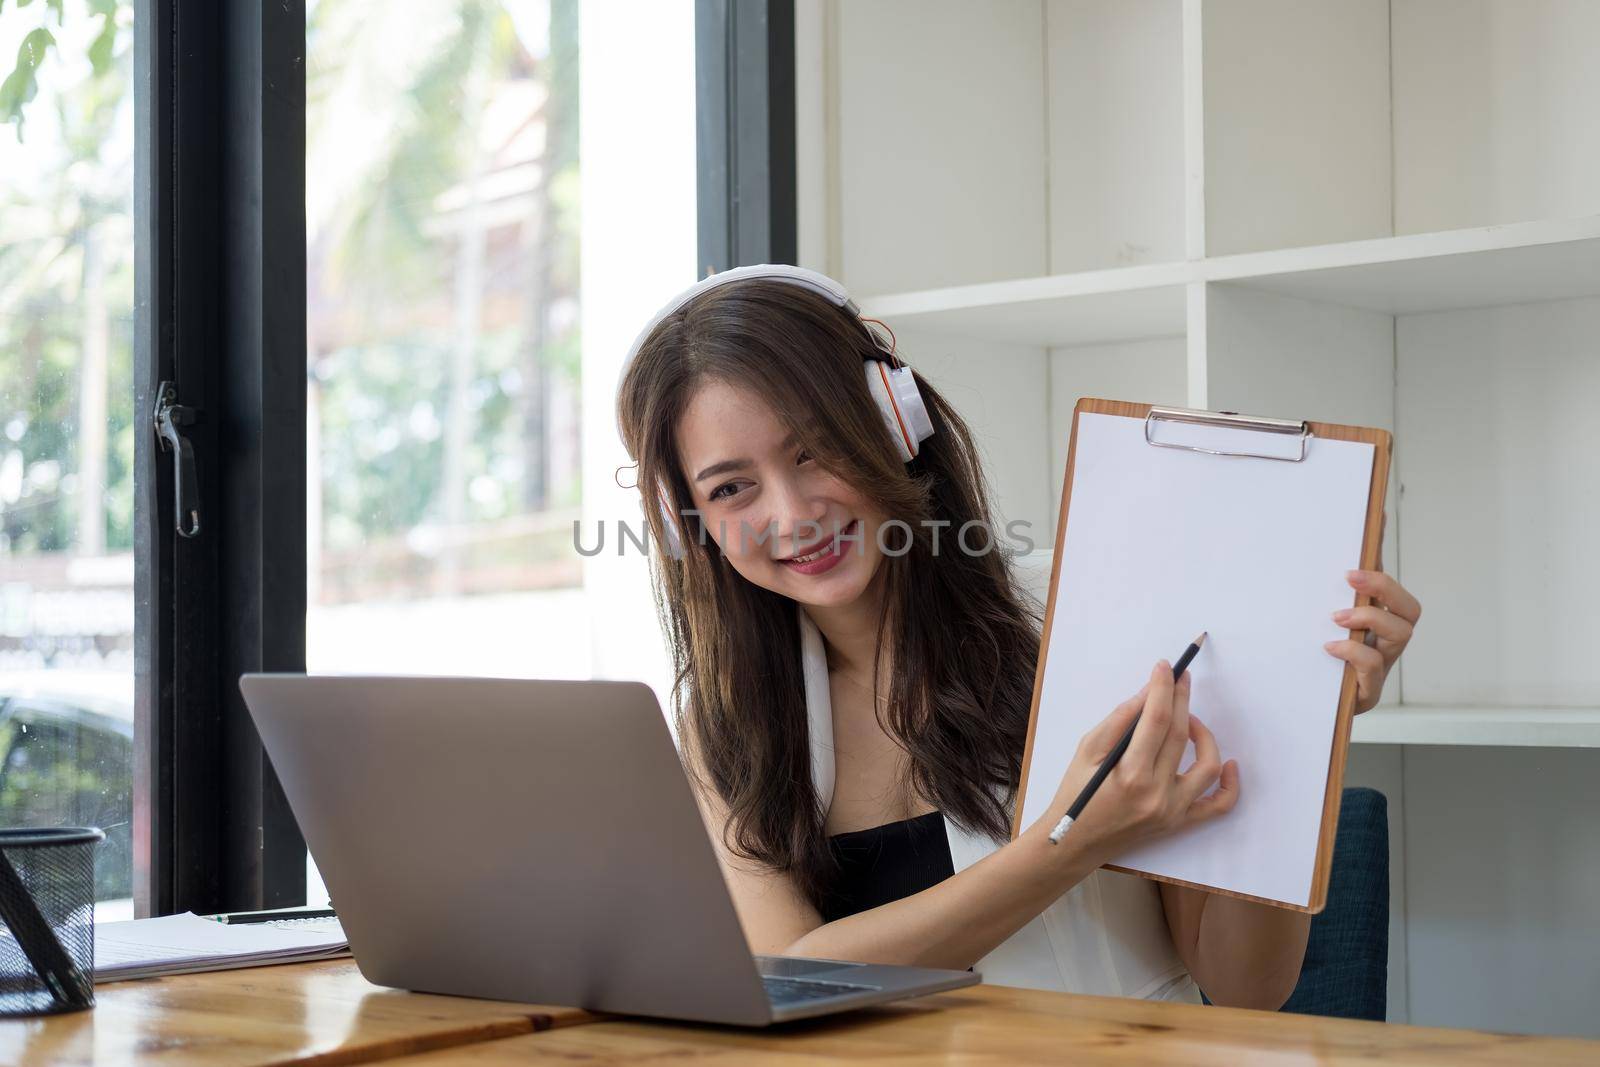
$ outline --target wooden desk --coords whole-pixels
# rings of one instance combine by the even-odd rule
[[[576,1009],[408,993],[372,985],[362,978],[352,959],[291,964],[98,985],[94,1010],[44,1018],[0,1020],[0,1064],[61,1067],[144,1064],[174,1065],[295,1063],[321,1065],[368,1063],[406,1054],[525,1034],[595,1018]]]
[[[0,1021],[0,1065],[39,1065],[356,1064],[382,1061],[395,1067],[436,1067],[459,1063],[487,1067],[576,1061],[596,1065],[660,1061],[740,1065],[958,1062],[969,1067],[1073,1063],[1232,1065],[1260,1061],[1276,1064],[1505,1064],[1600,1064],[1600,1042],[1490,1034],[981,986],[769,1031],[625,1021],[565,1008],[408,993],[371,985],[361,978],[352,960],[340,960],[126,982],[99,987],[94,1011],[40,1019]]]
[[[580,1062],[588,1066],[647,1063],[740,1065],[958,1063],[966,1067],[1079,1064],[1153,1065],[1346,1064],[1535,1065],[1600,1063],[1600,1043],[1571,1039],[1536,1038],[1121,999],[1078,996],[993,986],[979,986],[840,1017],[793,1024],[778,1033],[639,1022],[608,1021],[394,1060],[390,1067],[441,1067],[444,1063],[481,1067]]]

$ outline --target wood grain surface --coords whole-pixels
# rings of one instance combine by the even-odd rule
[[[1600,1042],[1428,1028],[1121,998],[1104,998],[994,986],[977,986],[884,1007],[762,1031],[630,1021],[607,1021],[396,1060],[395,1067],[442,1067],[445,1063],[485,1067],[559,1063],[592,1065],[641,1064],[797,1065],[802,1064],[959,1064],[965,1067],[1032,1067],[1036,1065],[1209,1065],[1213,1067],[1372,1064],[1529,1067],[1538,1064],[1600,1064]]]
[[[763,1030],[626,1020],[567,1008],[410,993],[367,984],[349,959],[127,982],[98,987],[96,1009],[71,1015],[0,1022],[0,1064],[15,1065],[355,1064],[381,1062],[413,1067],[547,1063],[890,1064],[1149,1064],[1412,1064],[1511,1065],[1600,1063],[1600,1042],[1418,1027],[994,986],[978,986],[852,1013]]]
[[[349,958],[315,963],[292,964],[119,982],[98,986],[93,1010],[50,1017],[0,1020],[0,1064],[22,1067],[92,1067],[155,1064],[163,1065],[292,1063],[322,1065],[366,1063],[402,1055],[522,1034],[594,1018],[576,1009],[414,993],[372,985],[362,977]]]

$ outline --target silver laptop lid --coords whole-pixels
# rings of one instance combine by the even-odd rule
[[[241,678],[241,689],[365,976],[375,983],[409,989],[712,1021],[758,1024],[772,1013],[655,695],[640,683],[253,674]]]

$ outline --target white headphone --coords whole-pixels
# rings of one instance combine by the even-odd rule
[[[892,347],[885,347],[879,335],[868,329],[881,356],[863,359],[864,378],[869,392],[880,411],[902,461],[909,463],[919,452],[920,444],[934,434],[934,428],[910,368],[900,361]],[[724,283],[748,279],[769,279],[795,284],[816,293],[860,319],[860,310],[841,285],[820,272],[785,264],[755,264],[730,269],[707,276],[672,299],[658,311],[634,339],[620,371],[619,386],[647,338],[661,322],[697,296]],[[673,558],[681,558],[682,550],[675,519],[668,504],[666,490],[660,490],[660,500]],[[620,410],[617,426],[621,435]]]

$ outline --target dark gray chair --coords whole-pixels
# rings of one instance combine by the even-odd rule
[[[1298,984],[1281,1011],[1382,1021],[1386,1019],[1389,921],[1389,846],[1386,796],[1375,789],[1363,787],[1343,790],[1326,909],[1312,920],[1304,964]]]
[[[1386,1020],[1389,916],[1389,852],[1386,796],[1373,788],[1360,787],[1343,790],[1326,908],[1312,919],[1304,963],[1297,986],[1280,1011],[1382,1021]]]

